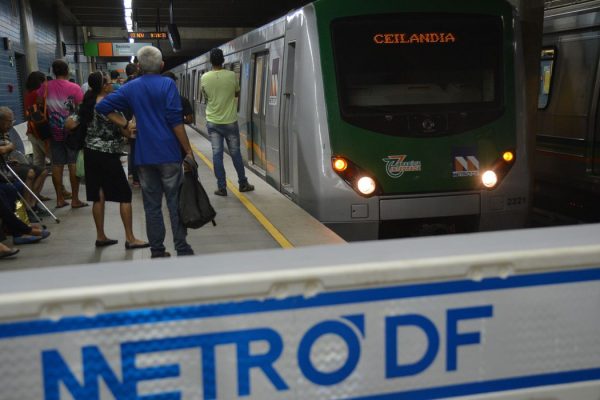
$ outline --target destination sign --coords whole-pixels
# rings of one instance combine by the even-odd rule
[[[373,40],[377,45],[394,44],[416,44],[439,43],[456,43],[456,37],[454,33],[448,32],[428,32],[426,33],[378,33],[374,35]]]
[[[168,34],[165,32],[129,32],[129,35],[128,33],[130,39],[164,39],[164,40],[168,39]]]

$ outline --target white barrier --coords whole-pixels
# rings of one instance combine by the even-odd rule
[[[286,399],[437,399],[445,398],[508,399],[597,400],[600,392],[600,225],[513,231],[308,248],[73,267],[34,269],[0,274],[0,386],[2,399]]]

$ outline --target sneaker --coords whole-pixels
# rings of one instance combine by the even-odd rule
[[[253,191],[255,187],[247,182],[244,183],[239,185],[239,191],[242,192],[246,192]]]
[[[43,239],[42,236],[23,235],[21,236],[13,236],[13,244],[16,245],[21,245],[37,243]]]
[[[214,192],[215,195],[222,196],[227,196],[227,190],[224,188],[220,188]]]
[[[152,252],[151,257],[152,259],[157,258],[167,258],[171,256],[171,255],[169,252],[165,251],[159,251],[155,252]]]

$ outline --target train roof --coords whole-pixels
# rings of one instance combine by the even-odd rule
[[[576,29],[584,29],[600,25],[600,0],[594,0],[588,2],[559,7],[546,10],[544,14],[544,33],[551,33]]]

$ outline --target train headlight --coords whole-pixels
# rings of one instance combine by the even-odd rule
[[[341,172],[345,171],[348,167],[348,163],[345,159],[340,157],[337,157],[333,159],[333,167],[336,172]]]
[[[505,151],[502,156],[502,157],[505,162],[510,163],[513,161],[514,161],[514,153],[510,151]]]
[[[364,197],[370,197],[380,194],[380,188],[375,177],[368,171],[363,169],[345,156],[336,155],[331,157],[331,164],[333,171],[349,185],[355,192]]]
[[[357,187],[358,191],[364,195],[371,195],[376,189],[376,182],[370,177],[361,177],[357,182]]]
[[[495,187],[498,182],[498,177],[496,173],[493,171],[489,170],[485,172],[484,172],[481,178],[483,185],[487,188],[491,188]]]

